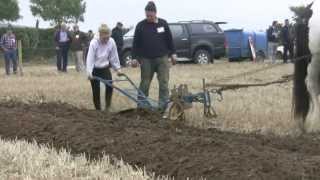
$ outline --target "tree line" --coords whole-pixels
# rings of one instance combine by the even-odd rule
[[[32,12],[33,16],[42,18],[45,21],[47,21],[54,25],[56,25],[62,22],[71,23],[76,23],[84,21],[84,14],[86,10],[86,3],[82,0],[30,0],[30,11]],[[0,0],[0,21],[15,21],[21,18],[19,5],[17,0]]]

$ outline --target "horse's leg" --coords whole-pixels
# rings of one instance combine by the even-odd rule
[[[320,57],[315,53],[310,65],[309,64],[307,80],[306,82],[308,90],[310,97],[310,107],[305,123],[305,130],[308,132],[319,132],[320,130]]]
[[[308,69],[308,73],[307,80],[308,91],[310,95],[310,109],[306,118],[305,127],[308,132],[311,132],[320,131],[320,54],[320,23],[319,25],[320,17],[320,13],[319,15],[320,7],[320,2],[316,2],[313,7],[314,11],[313,17],[311,18],[309,23],[310,27],[309,40],[309,47],[313,56],[312,60]]]

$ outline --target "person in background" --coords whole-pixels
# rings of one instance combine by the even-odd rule
[[[11,63],[13,68],[13,73],[16,74],[17,72],[17,43],[15,33],[14,35],[12,27],[13,26],[9,25],[7,31],[1,38],[1,40],[0,44],[1,48],[4,52],[5,66],[5,71],[6,75],[10,75],[10,71]]]
[[[292,44],[291,49],[292,52],[291,59],[292,57],[291,62],[294,63],[295,50],[296,48],[295,49],[296,45],[296,31],[295,24],[293,23],[291,23],[289,27],[290,32],[289,30],[290,35],[289,35],[291,39],[291,44],[292,42],[291,46]]]
[[[72,39],[71,33],[67,30],[67,28],[66,24],[62,23],[60,26],[60,28],[56,31],[54,40],[55,39],[57,54],[57,67],[58,71],[65,72],[67,72],[68,60],[68,53]]]
[[[92,30],[89,30],[87,35],[88,37],[89,42],[90,41],[94,38],[94,34]]]
[[[175,53],[175,48],[173,42],[172,34],[169,27],[167,22],[163,19],[157,17],[157,11],[155,3],[152,1],[150,1],[145,8],[146,19],[138,23],[135,30],[133,45],[133,60],[134,64],[140,63],[141,67],[141,78],[140,89],[144,95],[148,96],[151,82],[155,73],[157,73],[157,76],[159,84],[159,107],[161,112],[164,112],[166,108],[167,102],[169,98],[169,72],[170,68],[169,57],[174,65],[177,57]],[[138,104],[138,107],[142,107],[144,104]],[[139,97],[141,101],[142,96],[139,96]]]
[[[76,71],[79,72],[83,71],[84,69],[84,60],[83,60],[85,48],[87,43],[86,36],[84,33],[79,30],[79,26],[77,25],[76,25],[73,27],[72,42],[71,48],[72,52],[72,57],[73,57],[76,64]]]
[[[118,54],[120,58],[120,62],[121,66],[125,67],[124,66],[126,65],[122,57],[122,50],[124,42],[124,33],[123,24],[120,22],[118,22],[116,26],[112,31],[112,38],[115,40],[117,47]]]
[[[55,29],[54,38],[55,44],[55,48],[57,60],[56,66],[57,64],[57,70],[60,72],[62,70],[61,65],[61,60],[62,56],[61,58],[62,55],[58,44],[55,39],[57,34],[60,30],[61,28],[61,24],[60,24],[56,26]]]
[[[86,67],[86,61],[88,53],[89,47],[91,41],[94,37],[94,34],[92,30],[89,30],[86,36],[87,41],[86,44],[84,58],[84,64]]]
[[[93,95],[93,99],[94,105],[96,110],[101,110],[100,93],[100,82],[93,77],[99,77],[106,80],[112,80],[112,75],[110,70],[110,66],[116,71],[118,75],[121,75],[121,68],[116,45],[115,41],[111,37],[111,31],[106,24],[102,24],[99,29],[99,37],[93,39],[90,43],[87,60],[87,66],[86,68],[88,76],[91,82],[92,91]],[[113,88],[106,85],[105,100],[107,102],[105,103],[107,112],[111,105],[112,96],[113,92]]]
[[[273,64],[274,62],[275,64],[276,57],[276,53],[278,45],[278,34],[277,21],[273,21],[272,25],[268,28],[267,33],[268,49],[268,57],[271,58]]]
[[[284,49],[283,52],[283,63],[287,63],[288,61],[288,51],[289,53],[289,59],[292,60],[293,58],[293,39],[291,31],[291,27],[288,19],[286,19],[285,22],[285,24],[281,31],[281,41],[283,44]]]

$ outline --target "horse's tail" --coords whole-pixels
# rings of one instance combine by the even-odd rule
[[[311,60],[309,45],[309,28],[307,24],[300,24],[296,26],[297,38],[297,48],[296,57],[306,57],[296,61],[294,67],[294,74],[293,103],[293,107],[294,119],[298,121],[299,126],[304,132],[304,123],[309,110],[309,105],[310,99],[306,84],[307,71],[309,63]]]
[[[294,83],[293,94],[293,105],[294,119],[297,120],[301,130],[304,130],[304,124],[307,114],[309,110],[309,105],[310,99],[305,80],[307,76],[307,66],[308,68],[307,60],[302,60],[300,61],[295,63]]]

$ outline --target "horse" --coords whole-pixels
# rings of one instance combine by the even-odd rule
[[[310,133],[313,132],[320,132],[320,61],[320,25],[319,27],[320,19],[320,4],[312,3],[306,6],[294,7],[290,9],[295,13],[296,27],[296,47],[294,71],[293,96],[293,114],[298,126],[302,132]]]

